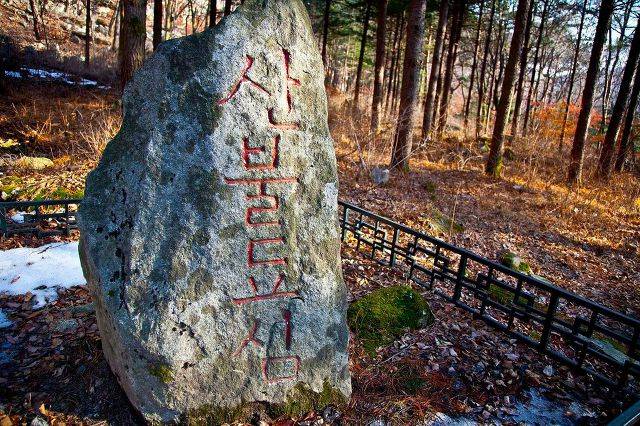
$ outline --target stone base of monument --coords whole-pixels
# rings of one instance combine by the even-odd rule
[[[269,423],[279,418],[299,418],[304,415],[315,411],[316,413],[329,412],[335,417],[348,404],[348,399],[340,392],[328,385],[320,392],[313,391],[303,385],[299,385],[289,393],[286,403],[263,403],[257,402],[247,403],[231,408],[224,408],[212,406],[204,406],[196,410],[192,410],[181,417],[180,424],[199,425],[206,424],[217,425],[239,421],[254,423],[261,421]]]
[[[165,43],[150,57],[125,90],[123,128],[107,146],[98,167],[89,175],[79,217],[83,269],[93,295],[105,356],[134,407],[150,422],[217,422],[256,416],[295,415],[348,400],[351,390],[348,360],[347,296],[341,270],[337,209],[337,166],[327,123],[327,101],[323,81],[324,71],[305,7],[301,0],[248,0],[214,29]]]

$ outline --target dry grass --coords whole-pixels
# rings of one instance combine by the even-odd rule
[[[43,83],[20,82],[13,84],[7,96],[0,99],[0,140],[14,139],[19,144],[9,149],[0,149],[0,170],[5,174],[0,177],[0,189],[13,199],[50,198],[66,198],[82,196],[85,176],[96,164],[106,143],[115,135],[120,125],[120,112],[117,95],[108,91],[86,89]],[[53,160],[54,166],[46,170],[38,171],[15,167],[13,163],[19,156],[44,157]]]
[[[107,141],[113,137],[120,124],[120,112],[115,94],[97,90],[78,89],[59,85],[18,83],[10,91],[8,96],[0,101],[0,136],[6,139],[11,138],[18,141],[22,152],[29,155],[39,155],[55,158],[68,156],[76,161],[96,161]]]

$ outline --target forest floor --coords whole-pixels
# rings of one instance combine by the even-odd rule
[[[590,181],[578,191],[562,184],[561,154],[538,143],[513,143],[514,157],[506,163],[505,178],[498,180],[486,177],[482,171],[482,145],[453,136],[427,145],[414,155],[409,172],[392,171],[389,183],[375,186],[369,175],[372,167],[387,162],[389,148],[382,138],[365,137],[362,124],[347,121],[341,95],[332,94],[330,122],[339,160],[340,198],[495,260],[503,249],[510,250],[528,262],[535,273],[564,288],[636,317],[640,317],[640,188],[638,176],[620,175],[609,186]],[[483,422],[500,421],[510,423],[535,420],[517,417],[523,413],[558,411],[556,419],[535,418],[540,423],[604,422],[631,402],[632,394],[620,395],[539,355],[446,303],[427,291],[426,296],[438,320],[432,327],[407,334],[372,357],[364,353],[354,338],[351,350],[354,398],[341,415],[346,424],[361,424],[376,420],[412,424],[419,420],[446,421],[445,415]],[[123,424],[137,421],[102,355],[90,298],[83,286],[62,291],[57,301],[35,311],[30,296],[0,296],[0,311],[5,312],[12,325],[1,332],[0,408],[16,425],[37,415],[60,423]],[[12,79],[8,95],[0,99],[0,189],[8,199],[59,198],[81,196],[85,174],[94,166],[101,149],[119,127],[118,98],[114,91],[24,77]],[[406,282],[400,275],[369,263],[347,247],[343,253],[344,272],[353,300],[380,286]],[[33,246],[52,241],[12,238],[0,240],[1,250],[27,245]],[[19,160],[23,157],[45,157],[53,161],[40,171]],[[318,423],[323,413],[311,413],[307,424]],[[543,408],[526,405],[542,401]]]

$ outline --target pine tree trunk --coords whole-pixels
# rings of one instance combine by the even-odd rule
[[[443,81],[442,70],[444,66],[446,57],[443,49],[443,54],[441,55],[438,70],[438,74],[436,77],[436,83],[434,100],[433,105],[433,110],[431,118],[431,126],[430,131],[433,132],[434,128],[434,123],[437,127],[437,120],[439,116],[439,112],[440,100],[442,93],[442,83]],[[444,38],[447,39],[447,37]]]
[[[383,101],[388,95],[386,88],[388,87],[388,82],[390,77],[391,69],[391,65],[393,58],[393,47],[394,31],[387,30],[386,44],[385,51],[385,58],[383,78]],[[384,112],[386,107],[382,108],[382,101],[381,103],[381,107]],[[391,29],[395,29],[395,25],[392,25]]]
[[[85,68],[89,68],[90,66],[91,49],[92,31],[92,25],[91,4],[91,0],[86,0],[85,33],[85,59],[84,64]]]
[[[398,105],[400,88],[401,83],[403,74],[403,70],[402,65],[404,62],[404,50],[401,45],[406,38],[403,33],[403,38],[400,42],[399,55],[397,63],[397,71],[395,75],[392,96],[391,110],[392,114],[396,111]]]
[[[424,111],[422,129],[422,139],[426,139],[429,135],[431,128],[432,118],[434,111],[436,92],[436,88],[440,73],[440,67],[444,41],[445,37],[449,6],[448,0],[441,0],[440,3],[438,23],[435,39],[428,84],[424,104]]]
[[[462,29],[465,7],[465,0],[455,0],[455,9],[451,31],[442,89],[442,95],[440,101],[438,122],[437,123],[437,133],[440,134],[444,131],[448,118],[448,112],[454,68],[456,60]]]
[[[153,30],[153,46],[154,52],[162,41],[163,37],[162,31],[163,15],[163,0],[154,0]],[[212,2],[215,8],[215,0],[211,0],[210,4]]]
[[[480,74],[478,82],[479,86],[478,91],[478,101],[476,115],[476,138],[478,138],[480,134],[482,114],[482,108],[484,101],[485,89],[486,69],[490,50],[491,34],[492,36],[496,6],[496,0],[491,0],[492,2],[489,21],[487,31],[484,47],[483,58]]]
[[[559,152],[562,153],[564,145],[564,140],[566,133],[566,128],[568,117],[575,81],[575,77],[580,49],[587,5],[588,0],[584,0],[583,6],[582,6],[580,22],[577,36],[576,47],[573,58],[572,66],[569,78],[569,85],[566,104],[563,115],[563,121],[560,138],[559,148]]]
[[[633,146],[633,142],[630,137],[635,113],[638,103],[640,92],[640,66],[637,66],[635,76],[634,75],[633,87],[628,107],[626,113],[626,115],[615,164],[615,171],[620,172],[623,170],[627,157],[632,150]]]
[[[509,51],[509,55],[505,69],[500,99],[496,112],[494,127],[490,150],[486,166],[486,173],[496,177],[500,177],[502,170],[502,161],[504,141],[504,132],[506,124],[510,99],[523,40],[527,17],[529,4],[529,0],[519,0],[515,20],[513,35]]]
[[[426,0],[411,0],[409,7],[409,15],[407,27],[407,35],[401,92],[398,124],[395,135],[391,161],[391,167],[400,166],[404,171],[408,169],[412,146],[413,132],[415,120],[415,114],[418,104],[420,70],[423,57],[423,47],[426,6]]]
[[[489,127],[491,118],[491,110],[497,108],[498,102],[498,94],[497,94],[500,81],[501,81],[504,68],[502,52],[504,47],[505,25],[504,21],[501,17],[498,27],[498,37],[495,44],[494,63],[498,62],[497,66],[492,67],[489,83],[489,92],[487,98],[487,108],[485,116],[484,132],[486,135],[489,131]],[[498,75],[496,78],[496,71],[498,71]]]
[[[323,27],[322,50],[322,57],[323,63],[326,68],[327,64],[327,52],[328,36],[330,20],[331,0],[325,0],[325,6],[323,22]]]
[[[620,126],[628,100],[629,94],[631,90],[631,84],[640,55],[640,23],[638,23],[631,44],[615,104],[612,110],[610,119],[599,160],[598,171],[598,178],[605,180],[610,179],[613,159],[616,148]]]
[[[390,102],[393,90],[393,85],[397,71],[399,59],[399,45],[400,33],[402,29],[403,25],[403,17],[398,17],[396,21],[396,27],[394,33],[393,46],[391,50],[392,55],[391,58],[391,64],[389,73],[387,90],[385,104],[385,113],[389,116]]]
[[[582,175],[584,159],[584,149],[591,116],[595,87],[598,77],[600,61],[605,41],[607,29],[609,27],[614,7],[613,0],[602,0],[600,6],[599,14],[590,56],[589,64],[584,84],[584,89],[582,95],[581,109],[578,117],[576,130],[573,143],[568,174],[568,179],[571,184],[580,184],[582,180]]]
[[[386,25],[388,0],[379,0],[378,3],[376,53],[374,71],[374,82],[372,106],[372,113],[370,131],[374,135],[378,130],[380,119],[380,111],[382,103],[385,51]]]
[[[473,59],[470,74],[470,79],[468,91],[468,95],[466,101],[464,112],[464,129],[466,134],[468,127],[468,125],[473,88],[475,81],[477,64],[480,39],[481,27],[484,8],[485,0],[481,0],[479,10],[478,20],[473,52]]]
[[[131,78],[136,70],[141,66],[145,58],[146,22],[146,0],[123,0],[123,15],[121,21],[119,63],[120,61],[120,86],[123,91],[126,84]]]
[[[225,17],[229,15],[231,12],[231,11],[233,0],[225,0],[224,11],[224,15]]]
[[[533,3],[529,8],[525,30],[523,45],[520,56],[519,65],[519,77],[517,81],[516,97],[515,102],[511,127],[511,135],[514,140],[518,135],[519,122],[524,90],[524,82],[526,74],[528,56],[530,49],[530,43],[531,29],[533,22],[534,7]]]
[[[544,29],[548,10],[549,0],[543,0],[544,4],[541,16],[541,21],[535,49],[534,58],[530,83],[529,90],[525,107],[525,113],[523,123],[523,133],[526,137],[528,133],[530,116],[531,112],[533,98],[537,95],[536,91],[538,86],[536,83],[536,73],[540,59],[540,50],[542,41],[544,34]]]
[[[358,109],[360,92],[364,58],[366,47],[367,38],[369,26],[370,16],[371,10],[372,0],[367,0],[363,23],[363,30],[361,39],[359,56],[356,74],[355,90],[353,104],[353,109]]]

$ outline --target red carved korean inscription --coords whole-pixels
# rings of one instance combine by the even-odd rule
[[[250,295],[234,297],[231,302],[239,309],[245,310],[264,303],[282,303],[278,330],[282,330],[281,350],[278,356],[269,356],[270,350],[259,336],[269,327],[261,327],[261,318],[250,318],[251,327],[234,352],[235,356],[248,352],[248,347],[267,353],[261,359],[262,377],[266,383],[271,384],[297,379],[301,365],[301,358],[291,352],[294,346],[294,319],[290,303],[300,299],[299,291],[286,290],[287,277],[283,269],[288,263],[286,239],[282,228],[283,222],[279,216],[282,202],[277,192],[280,188],[299,184],[297,176],[283,176],[280,170],[282,156],[282,140],[286,133],[299,130],[301,126],[300,122],[288,118],[294,107],[292,88],[302,86],[301,81],[291,75],[292,56],[288,50],[282,49],[281,53],[286,109],[284,116],[277,115],[275,108],[265,106],[265,128],[278,132],[272,139],[265,142],[252,139],[248,136],[239,141],[241,154],[239,160],[244,177],[236,178],[224,178],[227,185],[244,188],[247,204],[243,220],[248,230],[252,232],[263,229],[262,233],[250,236],[246,244],[246,263],[249,276],[247,281]],[[245,65],[238,79],[230,89],[228,95],[218,101],[218,106],[223,106],[240,94],[241,87],[246,84],[274,99],[265,86],[248,75],[256,63],[254,56],[247,55]],[[265,281],[263,277],[269,270],[272,277],[276,271],[276,277],[265,292]],[[268,237],[263,236],[267,231],[273,235]]]
[[[252,68],[255,60],[252,56],[246,55],[246,64],[238,81],[234,85],[231,89],[228,95],[224,98],[218,101],[218,105],[223,105],[227,103],[236,96],[241,86],[245,83],[249,83],[261,91],[265,93],[270,96],[270,94],[266,88],[260,84],[256,82],[247,75]]]

